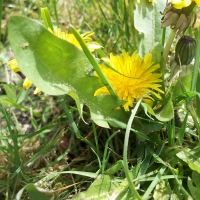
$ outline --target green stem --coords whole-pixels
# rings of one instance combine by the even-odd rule
[[[57,26],[59,26],[58,14],[57,11],[56,4],[56,0],[52,0],[53,8],[56,20]]]
[[[66,103],[67,102],[65,98],[66,97],[59,97],[61,105],[63,109],[64,110],[68,120],[69,120],[69,123],[77,138],[78,139],[82,140],[84,142],[90,146],[95,152],[97,152],[96,148],[91,142],[81,135],[81,133],[78,128],[74,120],[71,112],[68,107]]]
[[[197,115],[200,123],[200,98],[197,94],[196,99],[196,101]],[[199,94],[200,92],[200,84],[196,84],[196,90]],[[197,83],[200,83],[200,72],[199,70],[197,81]]]
[[[197,30],[197,41],[195,51],[195,59],[193,72],[192,77],[192,81],[190,90],[193,91],[194,91],[196,86],[197,86],[197,79],[198,77],[200,57],[199,58],[200,50],[200,30]]]
[[[2,12],[3,4],[3,0],[1,0],[0,3],[0,43],[1,41],[1,28],[2,16]]]
[[[133,110],[131,111],[131,115],[128,122],[125,135],[124,144],[123,153],[123,157],[124,169],[127,180],[129,184],[129,186],[134,196],[137,200],[142,200],[142,198],[139,194],[136,189],[129,171],[128,164],[127,154],[128,148],[129,137],[132,123],[139,106],[142,100],[141,98],[137,103]]]
[[[168,122],[168,142],[170,147],[174,146],[175,134],[175,125],[174,118]]]
[[[161,43],[164,47],[165,42],[166,28],[163,28],[162,31],[162,33]]]
[[[47,7],[42,8],[40,9],[41,13],[41,17],[43,20],[43,22],[46,28],[50,28],[53,32],[53,26],[50,15],[49,11]]]
[[[197,32],[197,41],[195,51],[195,59],[193,72],[192,77],[192,79],[190,91],[195,91],[195,87],[197,92],[200,92],[199,81],[200,80],[199,69],[200,57],[199,59],[200,49],[200,29],[198,29]],[[199,97],[198,96],[196,97],[197,101],[196,100],[197,106],[196,104],[197,109],[195,113],[195,111],[192,104],[192,99],[189,99],[188,102],[188,108],[193,118],[195,125],[196,129],[197,128],[199,136],[200,136],[200,103]]]
[[[102,71],[100,67],[96,61],[94,57],[90,51],[82,38],[76,29],[72,26],[70,26],[72,32],[78,41],[82,48],[85,54],[94,68],[94,69],[103,83],[107,88],[111,95],[118,97],[112,86],[110,84],[105,76]]]
[[[106,157],[108,154],[107,155],[108,149],[108,147],[110,140],[116,136],[116,134],[117,134],[121,131],[117,130],[119,131],[114,132],[108,139],[105,144],[103,158],[102,163],[102,167],[101,171],[103,175],[105,169],[106,163]]]
[[[163,56],[165,64],[167,63],[169,52],[172,44],[175,36],[176,34],[176,32],[172,29],[171,28],[171,32],[168,39],[163,52]]]

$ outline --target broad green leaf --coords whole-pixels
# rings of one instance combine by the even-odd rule
[[[86,192],[83,192],[78,195],[79,196],[72,198],[75,200],[79,200],[83,199],[88,200],[92,199],[95,200],[103,200],[108,198],[109,196],[112,200],[112,196],[109,195],[109,193],[115,189],[116,189],[119,184],[113,180],[112,179],[109,175],[99,175],[97,178],[91,185]]]
[[[161,21],[162,15],[160,14],[164,9],[166,5],[166,2],[161,0],[154,4],[150,3],[148,3],[150,2],[145,0],[141,1],[140,0],[140,4],[136,4],[136,8],[134,12],[134,19],[135,27],[142,35],[142,36],[139,48],[139,53],[143,58],[145,54],[149,52],[155,42],[160,42],[161,40],[161,31],[162,33],[161,26]]]
[[[200,185],[200,184],[199,184],[195,186],[193,185],[193,181],[189,176],[188,178],[188,182],[187,180],[188,187],[190,191],[190,193],[191,193],[193,198],[195,199],[199,199],[200,195],[200,189],[199,191]]]
[[[91,76],[92,67],[88,59],[82,51],[72,44],[55,36],[50,32],[46,28],[36,21],[27,18],[23,16],[15,16],[10,19],[8,26],[9,36],[9,40],[21,70],[34,84],[37,87],[47,94],[52,95],[57,95],[70,94],[76,101],[80,113],[82,103],[86,104],[90,109],[92,116],[100,116],[99,120],[104,121],[104,119],[117,119],[126,123],[128,119],[129,113],[124,111],[123,109],[119,110],[115,109],[122,103],[116,97],[109,95],[94,97],[94,92],[103,85],[98,77]],[[102,126],[108,127],[106,122],[99,124]],[[22,44],[28,44],[25,48]]]
[[[155,113],[156,118],[160,120],[161,121],[167,121],[171,120],[174,116],[174,109],[173,104],[171,98],[170,98],[166,100],[160,109],[156,110]]]
[[[185,162],[186,162],[191,169],[199,173],[200,175],[200,156],[199,158],[200,152],[200,145],[197,146],[193,149],[184,149],[177,154],[176,155]]]
[[[176,100],[178,104],[178,100],[181,100],[181,96],[179,96],[184,94],[182,93],[184,93],[188,95],[192,95],[192,93],[188,93],[186,92],[190,92],[191,82],[192,76],[190,73],[189,75],[181,77],[177,82],[173,90],[173,94],[172,98]]]
[[[164,200],[168,200],[170,199],[171,189],[168,181],[166,180],[160,180],[158,184],[157,184],[155,189],[153,195],[154,200],[160,200],[160,199]]]
[[[152,57],[152,62],[155,64],[160,63],[162,58],[163,46],[158,42],[156,42],[152,47],[150,53],[151,51]]]

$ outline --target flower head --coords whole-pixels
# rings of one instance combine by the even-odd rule
[[[171,2],[174,8],[179,9],[183,9],[181,8],[187,7],[193,2],[195,2],[199,7],[200,5],[200,0],[171,0]]]
[[[67,31],[65,32],[61,31],[59,28],[53,31],[49,28],[50,33],[51,32],[58,37],[71,43],[77,47],[81,49],[81,47],[79,43],[73,34],[68,33]],[[90,50],[93,51],[96,49],[102,48],[101,47],[97,42],[93,42],[91,36],[95,33],[91,32],[88,32],[84,34],[81,34],[82,37],[85,42]]]
[[[162,74],[160,73],[152,73],[161,67],[159,64],[153,65],[152,58],[152,54],[146,54],[143,60],[136,52],[130,56],[127,52],[123,51],[122,55],[118,56],[114,56],[113,54],[110,54],[109,64],[113,69],[108,68],[104,64],[100,65],[101,68],[106,77],[116,92],[119,98],[123,100],[127,101],[123,106],[125,111],[129,111],[129,107],[133,107],[133,102],[138,100],[142,98],[149,100],[153,100],[153,97],[150,95],[153,95],[159,99],[162,97],[157,92],[164,93],[160,88],[161,86],[160,82],[162,82],[161,78]],[[93,96],[102,95],[100,94],[108,95],[110,94],[105,86],[96,90]]]

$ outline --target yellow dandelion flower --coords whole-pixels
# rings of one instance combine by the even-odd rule
[[[130,56],[127,52],[123,51],[122,55],[118,56],[114,56],[113,54],[110,54],[110,58],[109,63],[113,70],[105,66],[104,64],[100,65],[101,68],[106,77],[116,92],[119,98],[123,100],[127,101],[123,106],[125,111],[129,111],[129,107],[133,107],[133,101],[137,101],[141,98],[148,100],[154,100],[151,95],[153,95],[159,99],[161,99],[160,93],[164,92],[159,88],[163,85],[159,84],[163,81],[161,79],[162,73],[152,73],[161,67],[159,64],[153,65],[152,58],[152,54],[146,54],[143,60],[136,52]],[[105,86],[100,88],[95,91],[94,96],[101,95],[111,95]],[[94,75],[97,76],[97,74]]]
[[[190,6],[191,3],[194,2],[199,6],[200,6],[200,0],[171,0],[171,2],[174,8],[178,9],[182,9],[182,8]]]
[[[11,70],[15,72],[19,72],[20,71],[20,67],[19,69],[17,61],[16,59],[11,59],[13,60],[10,60],[7,64]]]
[[[79,43],[73,34],[68,33],[67,31],[65,32],[61,31],[61,29],[59,29],[59,28],[53,31],[49,28],[48,30],[58,37],[71,43],[80,49],[82,49]],[[93,50],[98,49],[102,47],[103,46],[100,46],[97,42],[93,42],[91,36],[95,33],[91,32],[88,32],[84,34],[81,34],[82,37],[85,42],[90,50],[91,51],[95,51]]]

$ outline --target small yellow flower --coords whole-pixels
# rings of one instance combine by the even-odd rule
[[[28,78],[25,78],[23,85],[23,86],[25,89],[29,89],[31,87],[32,83]]]
[[[171,2],[174,8],[179,9],[183,9],[181,8],[187,7],[193,2],[195,2],[199,7],[200,5],[200,0],[171,0]]]
[[[42,91],[38,88],[37,87],[34,91],[34,94],[37,94],[41,92]]]
[[[162,73],[152,73],[161,67],[159,64],[153,65],[152,58],[152,54],[146,54],[143,60],[136,52],[130,56],[127,52],[123,51],[122,55],[118,56],[114,56],[113,54],[110,54],[110,58],[109,63],[114,70],[107,67],[103,64],[100,66],[104,74],[109,82],[110,83],[120,99],[127,101],[123,106],[125,111],[129,111],[129,107],[133,107],[134,101],[138,101],[140,98],[144,98],[144,100],[154,100],[152,96],[156,97],[159,99],[161,99],[160,93],[159,95],[158,92],[163,93],[163,91],[159,88],[163,85],[159,84],[163,81],[161,79]],[[100,88],[95,91],[94,96],[101,95],[110,95],[108,90],[105,86]],[[94,75],[97,76],[97,74]]]
[[[49,28],[48,30],[58,37],[71,43],[80,49],[82,49],[79,43],[73,34],[71,34],[66,31],[67,32],[62,32],[59,28],[53,31]],[[93,42],[91,36],[95,33],[91,32],[88,32],[84,34],[81,34],[82,37],[85,42],[90,50],[93,51],[96,49],[98,49],[102,47],[103,46],[100,46],[97,42]]]
[[[19,69],[17,61],[16,59],[14,59],[10,60],[7,64],[10,68],[11,70],[15,72],[19,72],[20,71],[20,67]]]

